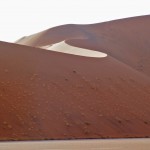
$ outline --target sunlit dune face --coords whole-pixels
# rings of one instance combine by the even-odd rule
[[[42,48],[53,51],[55,51],[68,54],[76,55],[80,56],[89,57],[102,58],[107,56],[107,54],[100,52],[92,50],[81,48],[69,45],[64,41],[51,45],[49,45],[41,47]]]

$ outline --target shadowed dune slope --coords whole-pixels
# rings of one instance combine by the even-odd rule
[[[48,50],[15,44],[0,42],[0,123],[0,140],[27,140],[54,139],[105,138],[142,137],[150,136],[150,81],[149,77],[141,72],[137,71],[123,62],[118,60],[123,55],[114,57],[110,55],[104,58],[91,58],[72,55],[49,51]],[[79,43],[72,43],[75,45]]]

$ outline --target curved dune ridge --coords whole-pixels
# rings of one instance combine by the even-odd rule
[[[42,48],[53,51],[55,51],[63,53],[75,55],[87,57],[94,57],[99,58],[108,56],[107,55],[107,54],[100,52],[92,50],[90,50],[86,49],[73,46],[69,45],[64,41],[58,43],[56,43],[52,45],[44,46]]]
[[[89,25],[75,25],[71,24],[55,27],[30,36],[25,37],[17,41],[16,44],[0,42],[0,140],[34,140],[57,139],[117,138],[140,137],[150,137],[150,45],[150,15],[125,19]],[[90,57],[81,57],[74,55],[64,54],[64,52],[75,53],[79,52],[85,55],[90,49]],[[93,51],[95,56],[103,56],[103,60],[96,57],[91,59],[91,51]],[[59,53],[53,51],[62,51]],[[101,52],[96,55],[95,52]]]

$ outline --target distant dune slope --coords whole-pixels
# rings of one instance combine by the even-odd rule
[[[150,29],[150,16],[143,16],[133,18],[125,19],[103,23],[88,25],[65,25],[49,29],[39,33],[20,39],[14,44],[4,42],[0,42],[0,140],[33,140],[56,139],[102,138],[115,138],[138,137],[150,137]],[[51,51],[50,47],[56,50],[62,46],[55,44],[66,40],[65,46],[73,50],[79,50],[79,48],[97,51],[108,55],[102,58],[96,58],[80,56]]]
[[[95,24],[89,25],[64,25],[52,28],[25,38],[19,41],[18,44],[22,44],[27,45],[39,47],[56,43],[62,41],[66,40],[70,40],[67,44],[73,45],[79,47],[97,50],[106,53],[111,56],[124,63],[150,77],[150,58],[149,60],[150,54],[150,29],[149,31],[150,23],[150,15],[146,15],[148,16],[143,16],[124,19],[113,21]]]

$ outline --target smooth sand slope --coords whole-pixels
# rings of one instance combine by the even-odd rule
[[[107,138],[140,137],[145,137],[150,136],[150,82],[149,77],[112,57],[108,55],[107,57],[101,58],[82,57],[68,54],[20,45],[0,42],[0,71],[1,75],[0,82],[0,117],[1,121],[0,128],[0,140],[11,140],[64,139],[95,138]]]

